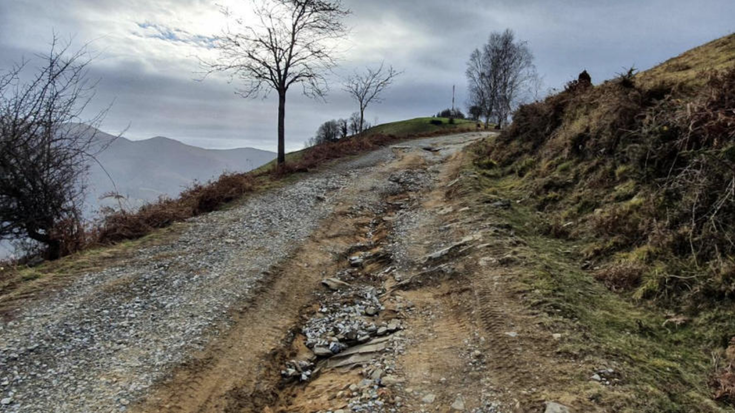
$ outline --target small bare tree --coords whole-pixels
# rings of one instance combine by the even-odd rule
[[[347,79],[344,86],[346,90],[350,95],[359,105],[359,115],[360,115],[357,133],[363,133],[365,124],[364,117],[365,111],[371,103],[382,103],[381,95],[394,81],[396,77],[402,73],[395,70],[392,66],[387,68],[382,64],[376,69],[367,68],[363,73],[355,73]]]
[[[62,45],[54,38],[49,54],[43,57],[46,64],[26,83],[19,81],[27,63],[19,64],[0,77],[0,240],[33,240],[45,246],[47,258],[54,259],[74,249],[76,243],[80,242],[83,230],[81,222],[81,206],[85,189],[84,182],[90,159],[95,151],[93,126],[79,126],[80,116],[90,101],[94,85],[87,81],[87,66],[90,60],[86,52],[69,53],[67,45]],[[86,122],[97,127],[105,112]]]
[[[278,165],[285,163],[285,112],[287,92],[292,85],[301,84],[305,95],[313,98],[324,96],[328,87],[323,73],[335,67],[333,41],[343,36],[346,29],[341,19],[351,12],[343,7],[341,0],[261,0],[255,4],[254,13],[258,20],[256,25],[248,25],[241,19],[235,19],[234,28],[228,26],[214,43],[220,57],[214,62],[203,61],[209,72],[228,72],[244,81],[246,85],[237,92],[247,98],[267,95],[271,90],[278,93]],[[225,15],[231,16],[226,9]]]
[[[482,50],[476,49],[471,55],[466,73],[469,82],[470,104],[481,108],[487,124],[491,118],[497,121],[500,126],[506,123],[513,110],[527,97],[533,94],[535,88],[538,88],[538,77],[533,61],[533,56],[526,42],[516,40],[515,33],[509,29],[504,32],[492,33],[487,44],[483,46]]]

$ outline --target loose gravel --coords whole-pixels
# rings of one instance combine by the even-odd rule
[[[11,321],[0,324],[0,412],[123,412],[154,384],[164,378],[192,352],[203,348],[231,323],[227,310],[246,302],[269,275],[269,269],[289,256],[326,218],[350,187],[370,184],[363,182],[365,176],[393,157],[391,150],[386,148],[306,178],[290,186],[253,197],[234,208],[192,219],[183,234],[170,244],[141,249],[136,258],[122,266],[84,275],[61,292],[32,304]],[[417,146],[436,141],[428,139],[411,143]],[[358,206],[362,200],[351,200]]]

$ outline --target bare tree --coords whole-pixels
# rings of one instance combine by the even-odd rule
[[[81,206],[85,189],[84,180],[93,151],[101,149],[94,147],[95,137],[92,132],[104,116],[104,112],[87,121],[88,126],[72,125],[80,121],[80,116],[90,101],[94,85],[87,81],[87,69],[90,59],[84,50],[74,53],[68,51],[68,45],[62,45],[54,38],[50,52],[44,56],[45,65],[26,83],[19,81],[25,70],[26,62],[13,67],[0,78],[0,239],[11,240],[31,239],[45,246],[47,258],[56,259],[73,248],[73,243],[79,242],[83,231],[81,220]]]
[[[514,109],[538,88],[538,77],[533,61],[533,56],[526,42],[516,40],[514,32],[509,29],[502,33],[497,32],[491,34],[487,44],[483,46],[482,50],[477,49],[471,54],[466,74],[469,82],[470,104],[481,108],[487,124],[492,118],[501,126],[506,123]]]
[[[359,105],[359,121],[357,133],[362,133],[365,129],[365,122],[364,117],[365,111],[371,103],[382,103],[381,95],[394,81],[396,77],[403,73],[397,71],[391,66],[387,68],[383,63],[376,69],[367,68],[364,73],[355,73],[346,79],[344,88]]]
[[[301,84],[305,95],[313,98],[324,97],[327,87],[324,73],[335,66],[334,51],[331,42],[343,36],[346,29],[341,19],[351,12],[343,7],[341,0],[262,0],[255,5],[254,13],[258,20],[256,25],[248,25],[241,19],[235,19],[234,28],[228,26],[214,42],[215,47],[219,53],[219,59],[213,62],[204,62],[210,72],[228,72],[244,81],[245,85],[237,92],[247,98],[267,95],[272,89],[278,93],[278,165],[285,163],[285,109],[287,92],[292,85]],[[231,16],[226,9],[225,15]]]
[[[340,139],[348,138],[349,134],[349,127],[348,120],[344,119],[340,119],[337,121],[339,127]]]
[[[364,118],[361,118],[361,116],[359,112],[354,112],[350,117],[348,123],[349,121],[349,130],[351,135],[355,135],[359,133],[360,133],[361,123],[362,122],[364,127]]]

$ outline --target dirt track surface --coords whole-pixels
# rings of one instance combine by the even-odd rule
[[[386,211],[386,199],[399,193],[428,191],[448,166],[450,157],[465,145],[481,137],[481,133],[420,140],[382,150],[336,166],[287,187],[251,199],[231,209],[194,219],[174,242],[140,250],[135,258],[115,267],[82,276],[63,291],[37,301],[0,327],[0,411],[52,412],[124,411],[128,410],[223,411],[231,407],[245,412],[249,407],[236,394],[247,388],[248,380],[257,380],[272,373],[263,357],[277,350],[304,316],[304,308],[313,305],[321,280],[344,267],[344,259],[352,247],[370,236],[362,231]],[[262,400],[252,405],[259,409],[275,403],[273,389],[263,389]],[[407,265],[412,259],[401,245],[393,253],[396,263]],[[419,171],[403,182],[390,176],[408,170]]]

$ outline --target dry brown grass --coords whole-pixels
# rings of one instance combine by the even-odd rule
[[[617,254],[645,246],[651,246],[663,268],[656,279],[646,281],[642,295],[664,299],[675,303],[683,301],[702,302],[729,296],[735,281],[723,282],[715,276],[735,257],[735,140],[735,67],[721,72],[703,72],[706,84],[686,93],[674,86],[642,86],[628,73],[596,87],[585,87],[574,81],[562,92],[543,101],[524,106],[514,115],[514,124],[497,139],[479,150],[478,167],[493,169],[493,175],[514,174],[521,178],[522,185],[531,194],[538,210],[547,215],[550,224],[547,233],[562,238],[595,239],[598,244],[587,257],[603,266]],[[609,272],[598,277],[613,289],[626,291],[633,284],[626,274]]]
[[[702,72],[726,70],[735,64],[735,34],[732,34],[688,51],[677,57],[673,58],[654,68],[639,74],[636,81],[643,87],[652,87],[657,84],[666,83],[684,90],[691,91],[704,85],[707,80],[706,76],[702,76]]]

